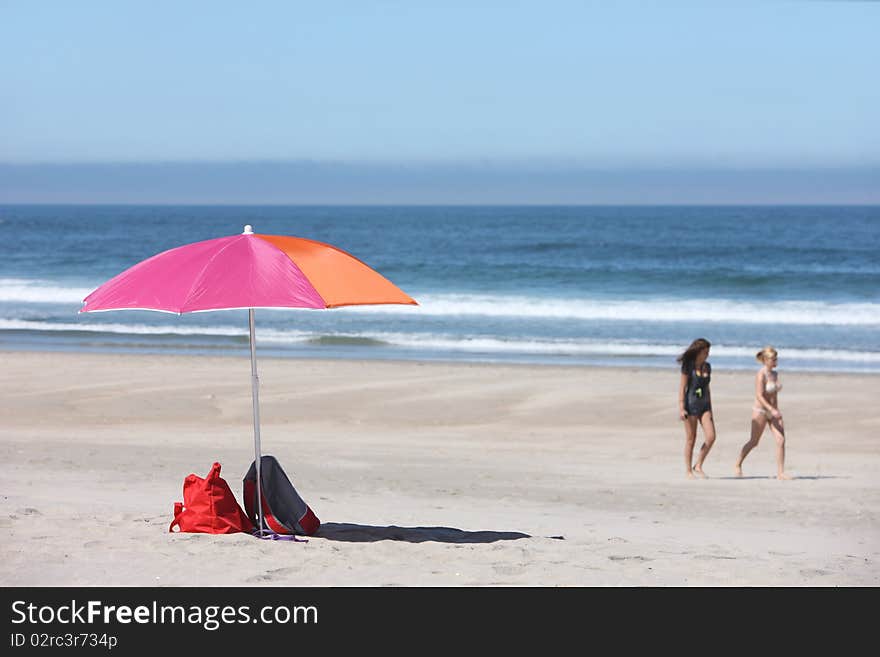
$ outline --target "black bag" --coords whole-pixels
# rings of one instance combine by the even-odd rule
[[[264,523],[262,527],[278,534],[292,534],[313,535],[320,526],[320,522],[308,505],[304,502],[275,458],[269,455],[263,455],[261,459],[261,476],[262,484],[260,489]],[[254,526],[259,527],[259,518],[256,506],[256,465],[253,461],[243,481],[243,489],[244,509]]]

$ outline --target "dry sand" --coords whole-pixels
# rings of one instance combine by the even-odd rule
[[[785,387],[780,399],[787,426],[789,483],[775,480],[774,441],[769,432],[746,462],[744,479],[732,477],[733,464],[749,429],[753,374],[715,371],[712,385],[718,440],[706,463],[707,480],[684,479],[682,425],[676,414],[677,371],[562,367],[261,359],[262,451],[276,456],[324,525],[307,543],[258,540],[247,535],[168,534],[167,529],[186,474],[206,475],[215,459],[241,502],[241,478],[254,457],[248,356],[226,358],[0,352],[0,495],[0,585],[118,585],[213,586],[266,585],[327,586],[479,586],[880,585],[880,377],[782,372]]]

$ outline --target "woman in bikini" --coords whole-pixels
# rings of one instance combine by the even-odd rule
[[[743,447],[735,466],[735,474],[742,477],[742,463],[751,450],[756,447],[768,424],[776,439],[777,479],[784,480],[792,479],[784,470],[785,450],[785,439],[783,419],[778,407],[778,394],[782,387],[776,368],[779,354],[776,349],[768,345],[756,354],[756,359],[763,365],[756,375],[755,384],[755,401],[751,421],[751,438]]]
[[[696,340],[676,359],[681,365],[681,375],[679,389],[679,416],[685,427],[685,452],[686,476],[690,478],[706,476],[702,468],[704,461],[715,441],[716,434],[712,411],[709,386],[711,377],[711,366],[707,361],[711,344],[706,340],[702,338]],[[693,463],[693,454],[696,438],[698,422],[703,427],[704,442],[699,451],[696,463]]]

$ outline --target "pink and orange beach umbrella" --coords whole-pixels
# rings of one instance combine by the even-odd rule
[[[215,310],[248,309],[249,315],[255,454],[257,481],[260,481],[261,448],[260,444],[258,380],[256,361],[254,308],[301,308],[322,309],[356,305],[395,304],[418,304],[383,276],[355,257],[331,245],[298,237],[254,234],[250,226],[245,226],[243,234],[202,241],[174,248],[146,259],[104,283],[85,298],[80,313],[130,309],[159,311],[177,314]],[[257,486],[260,532],[263,528],[260,487]]]

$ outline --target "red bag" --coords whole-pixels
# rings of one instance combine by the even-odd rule
[[[183,486],[183,503],[177,502],[174,506],[174,519],[169,527],[169,532],[173,532],[174,525],[178,525],[181,532],[196,532],[216,534],[228,534],[240,532],[253,533],[254,527],[237,502],[227,483],[220,475],[221,465],[215,462],[204,480],[193,473],[185,478]]]

